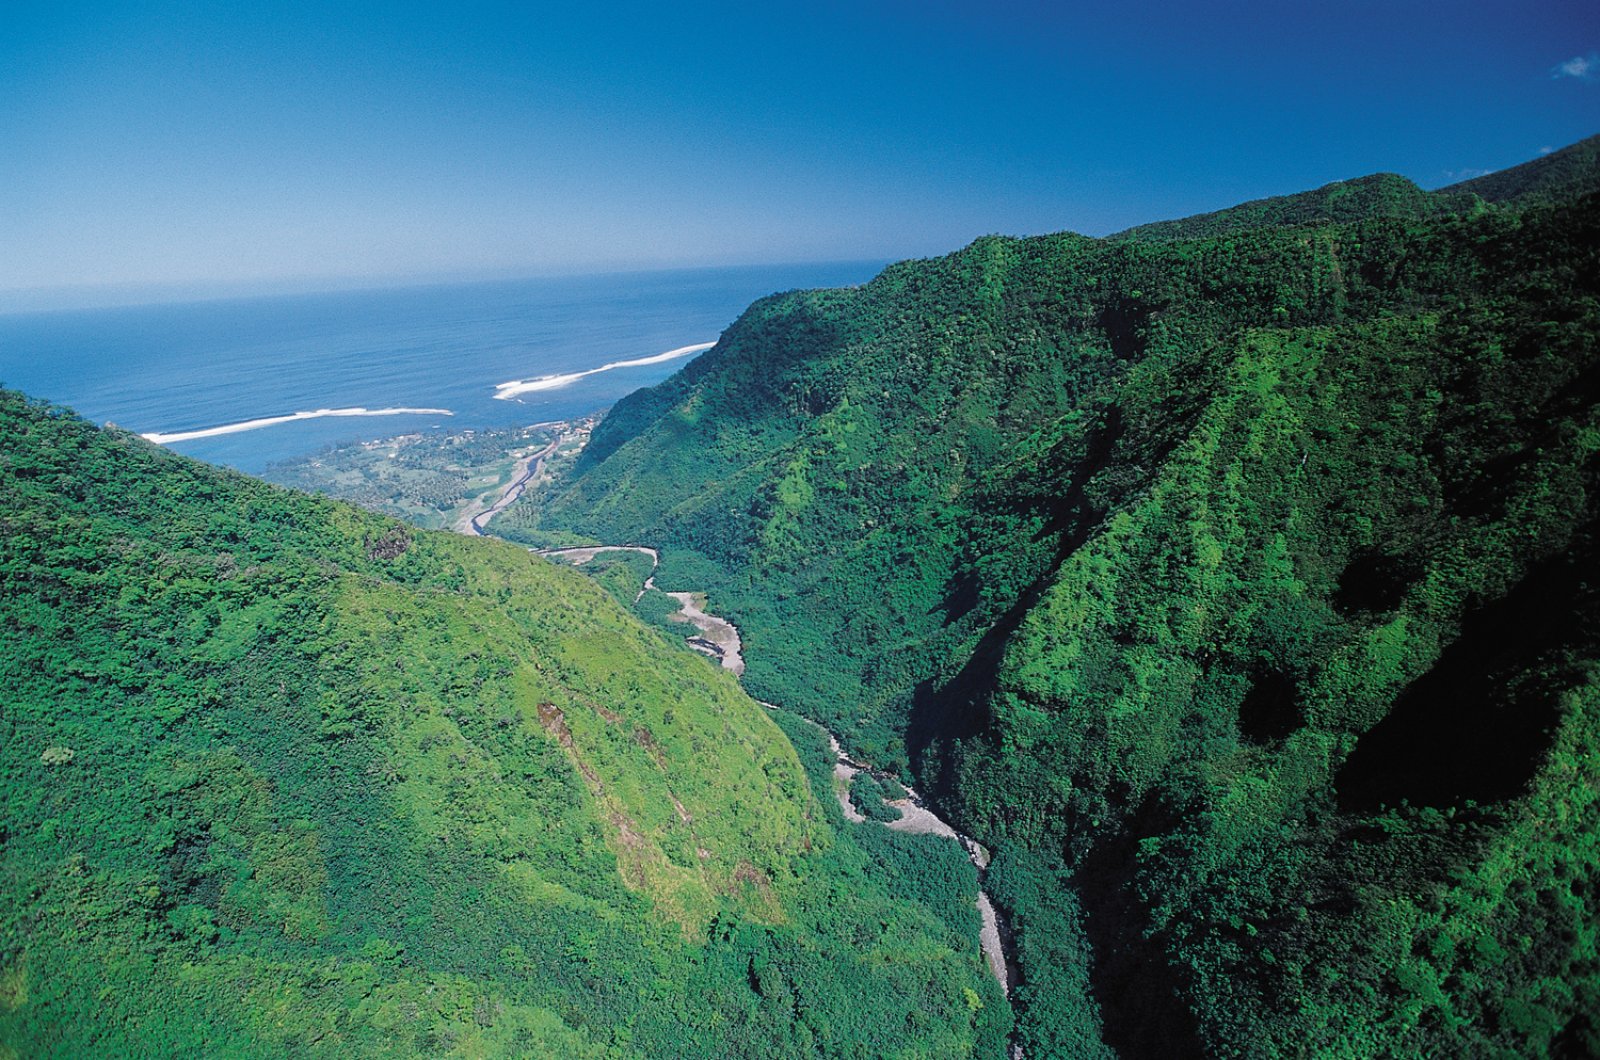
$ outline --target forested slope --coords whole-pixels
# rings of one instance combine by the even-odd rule
[[[1029,1056],[1573,1054],[1600,1049],[1595,927],[1600,631],[1596,606],[1600,368],[1600,189],[1592,139],[1527,167],[1431,194],[1386,176],[1104,239],[984,239],[948,258],[899,264],[859,290],[795,293],[760,301],[678,377],[618,404],[565,488],[519,516],[525,534],[556,530],[651,543],[742,626],[754,690],[834,725],[858,753],[911,770],[972,833],[999,851],[989,882],[1018,927],[1020,1035]]]
[[[209,467],[0,390],[0,1056],[1001,1056],[1010,1017],[977,951],[976,877],[954,845],[843,822],[816,730],[785,720],[796,743],[728,677],[635,622],[594,582],[506,544],[428,532]]]

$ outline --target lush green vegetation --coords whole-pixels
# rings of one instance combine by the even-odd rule
[[[1001,1057],[1010,1016],[978,953],[974,870],[933,852],[931,874],[909,873],[902,839],[842,820],[809,726],[802,749],[727,676],[635,620],[593,582],[508,544],[413,530],[386,518],[205,466],[9,392],[0,393],[0,849],[0,1056],[17,1056],[964,1056]]]
[[[833,727],[857,756],[917,778],[953,820],[995,850],[987,885],[1016,932],[1015,1036],[1028,1056],[1567,1055],[1600,1052],[1600,836],[1600,154],[1594,141],[1436,194],[1384,175],[1099,239],[984,239],[952,257],[893,266],[861,290],[795,293],[758,302],[702,359],[612,411],[566,476],[506,515],[506,534],[531,543],[638,542],[661,547],[663,585],[703,589],[743,630],[753,692]],[[824,732],[797,714],[764,710],[687,647],[643,556],[608,553],[575,574],[510,545],[438,535],[208,467],[0,391],[0,1055],[1003,1056],[1013,1017],[978,956],[975,872],[955,843],[843,820]],[[849,795],[868,816],[889,818],[895,783],[865,772]],[[421,464],[396,495],[427,507],[450,491]]]
[[[1452,197],[1428,193],[1409,180],[1396,174],[1376,174],[1362,178],[1337,182],[1312,191],[1254,201],[1212,213],[1139,226],[1111,237],[1115,240],[1164,241],[1230,236],[1253,230],[1296,226],[1355,223],[1383,219],[1414,221],[1438,217],[1462,205]]]
[[[699,585],[743,631],[754,694],[828,723],[859,756],[915,774],[957,823],[997,851],[989,883],[1017,931],[1019,1037],[1030,1058],[1108,1055],[1541,1055],[1600,1051],[1600,957],[1597,953],[1600,587],[1600,146],[1594,139],[1521,168],[1432,194],[1381,176],[1097,240],[1071,236],[982,240],[948,258],[895,265],[862,289],[784,295],[756,303],[711,350],[664,384],[626,399],[601,424],[567,484],[514,516],[524,529],[661,545],[664,583]]]
[[[885,822],[900,819],[900,811],[886,803],[896,797],[886,787],[884,781],[868,771],[863,771],[854,776],[849,794],[850,801],[857,811],[871,819]]]

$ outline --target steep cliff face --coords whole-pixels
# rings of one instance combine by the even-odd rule
[[[1380,177],[1096,241],[1073,236],[982,240],[950,258],[896,265],[860,290],[791,294],[758,303],[685,373],[618,406],[572,481],[523,523],[659,544],[741,623],[757,692],[827,720],[863,755],[916,771],[970,830],[1000,851],[990,880],[1013,914],[1025,984],[1016,993],[1028,1055],[1558,1052],[1600,1047],[1587,1016],[1599,1003],[1595,958],[1596,578],[1600,292],[1596,140],[1522,168],[1432,194]]]
[[[943,1055],[1001,1056],[1009,1016],[979,953],[975,876],[953,849],[930,887],[908,889],[893,866],[908,856],[899,836],[856,838],[839,816],[820,746],[801,749],[729,678],[632,620],[599,585],[510,545],[428,532],[209,467],[0,390],[0,909],[0,1056],[315,1055],[616,1056],[867,1055],[904,1039]]]

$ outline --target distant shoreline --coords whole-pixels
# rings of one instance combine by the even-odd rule
[[[188,431],[143,433],[141,437],[157,444],[167,444],[244,432],[290,422],[329,417],[370,417],[411,414],[453,416],[453,412],[447,409],[402,407],[371,410],[359,407],[337,409],[323,409],[296,412],[291,414],[254,419],[225,425]]]
[[[715,341],[687,345],[648,357],[608,363],[597,368],[571,373],[549,375],[529,380],[514,380],[496,385],[494,397],[499,400],[514,400],[519,394],[561,388],[585,377],[620,368],[646,366],[661,363],[701,352],[715,346]]]
[[[146,440],[163,445],[241,433],[292,422],[331,417],[370,417],[412,414],[454,416],[453,411],[448,409],[399,407],[376,409],[351,407],[335,409],[326,408],[260,418],[222,425],[185,431],[142,433]],[[714,346],[714,341],[686,345],[647,357],[606,363],[596,368],[570,373],[549,375],[530,380],[515,380],[495,385],[494,398],[501,400],[513,400],[520,394],[561,388],[586,377],[621,368],[651,366],[702,352]]]
[[[384,287],[147,305],[142,308],[11,315],[0,309],[0,379],[8,386],[72,408],[90,422],[111,423],[200,459],[260,476],[270,464],[300,459],[333,445],[412,431],[519,428],[535,420],[575,419],[617,402],[634,389],[657,384],[693,360],[690,356],[598,374],[561,386],[495,400],[496,383],[576,373],[714,339],[753,302],[776,291],[847,286],[870,279],[865,263],[677,270],[590,277],[576,275],[414,287]],[[325,417],[200,437],[198,431],[303,411],[402,407],[448,408],[454,417],[376,418]]]

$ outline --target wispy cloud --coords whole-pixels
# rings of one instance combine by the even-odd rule
[[[1591,52],[1587,55],[1577,56],[1553,67],[1551,73],[1553,79],[1569,77],[1584,81],[1593,81],[1600,72],[1600,53]]]
[[[1493,170],[1471,167],[1468,167],[1456,170],[1445,170],[1445,176],[1452,181],[1464,181],[1487,175]]]

